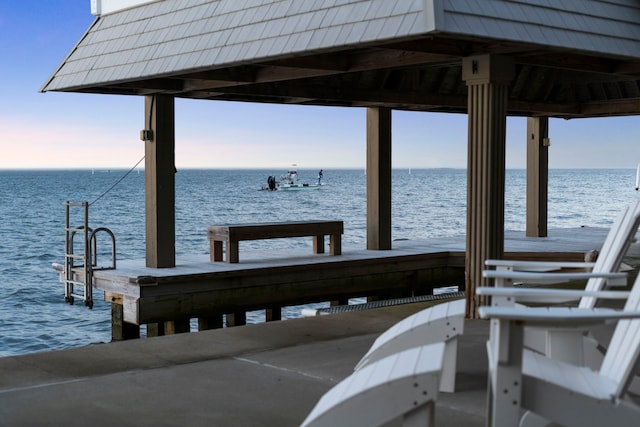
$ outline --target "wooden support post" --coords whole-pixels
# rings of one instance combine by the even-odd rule
[[[367,108],[367,246],[368,250],[391,250],[391,245],[391,118],[391,108]]]
[[[190,332],[190,323],[189,319],[178,319],[180,320],[168,321],[147,324],[147,337],[154,337],[177,334],[180,333],[186,333]]]
[[[331,307],[344,305],[348,305],[348,298],[344,297],[343,297],[336,300],[332,300],[330,301],[330,305]]]
[[[508,95],[508,84],[514,76],[514,64],[511,58],[487,55],[463,58],[463,77],[468,87],[468,119],[467,226],[465,276],[467,310],[466,315],[471,318],[477,318],[477,308],[487,302],[476,300],[475,289],[486,284],[481,275],[487,258],[504,258],[504,221],[506,118]]]
[[[214,329],[218,329],[223,327],[223,315],[214,315],[212,316],[202,317],[198,319],[198,330],[200,331]]]
[[[123,304],[113,303],[111,304],[112,322],[112,341],[120,341],[140,338],[140,329],[139,325],[135,325],[124,321],[124,313]]]
[[[155,337],[164,336],[165,334],[164,322],[159,322],[161,323],[150,323],[146,325],[147,335],[148,338]]]
[[[246,325],[246,312],[242,311],[237,311],[239,312],[227,313],[226,316],[226,326],[229,327]]]
[[[164,322],[164,331],[165,335],[171,335],[181,333],[186,333],[190,332],[190,319],[177,319],[179,320],[167,321]]]
[[[265,320],[266,322],[283,320],[282,319],[281,306],[272,306],[265,309]]]
[[[527,170],[526,174],[527,178],[526,191],[526,237],[547,237],[548,209],[548,140],[548,117],[529,117],[527,120]]]
[[[175,115],[174,98],[169,96],[146,96],[145,101],[145,129],[140,137],[145,141],[145,193],[146,215],[146,266],[153,268],[166,268],[175,267],[175,129]]]

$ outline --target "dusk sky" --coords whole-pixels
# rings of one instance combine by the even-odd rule
[[[144,145],[138,138],[144,122],[143,97],[38,92],[94,20],[90,12],[90,0],[0,0],[0,77],[3,85],[0,100],[0,169],[33,168],[131,168],[144,154]],[[176,161],[178,168],[285,168],[294,163],[301,168],[363,168],[366,162],[365,139],[365,110],[360,108],[333,108],[183,100],[176,101]],[[640,117],[565,120],[550,120],[550,168],[635,168],[640,160]],[[394,111],[393,116],[393,168],[466,167],[467,115],[423,113]],[[509,118],[507,136],[507,167],[525,168],[525,118]]]

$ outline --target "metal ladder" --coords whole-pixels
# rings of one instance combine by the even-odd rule
[[[112,231],[104,227],[99,227],[94,230],[89,227],[88,202],[74,202],[66,201],[65,206],[65,260],[64,265],[65,301],[73,305],[76,298],[81,298],[87,307],[93,308],[93,272],[97,270],[116,269],[116,246],[115,237]],[[108,234],[111,239],[111,262],[109,266],[98,267],[97,234],[102,232]],[[71,226],[71,208],[82,208],[82,225],[75,227]],[[81,236],[81,251],[77,252],[79,245],[75,245],[75,240]]]

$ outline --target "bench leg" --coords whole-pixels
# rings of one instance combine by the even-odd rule
[[[223,243],[224,242],[220,241],[211,240],[210,243],[210,260],[213,262],[219,261],[223,261]]]
[[[238,263],[239,261],[239,242],[237,241],[227,241],[227,262],[230,263]]]
[[[322,235],[313,236],[313,251],[315,254],[319,254],[324,253],[324,236]]]
[[[339,235],[331,235],[330,238],[330,255],[334,256],[337,255],[341,255],[341,236]]]

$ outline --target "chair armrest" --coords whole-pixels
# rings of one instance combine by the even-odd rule
[[[563,289],[516,288],[480,287],[476,289],[476,295],[483,295],[495,297],[509,297],[518,302],[557,303],[562,303],[577,300],[583,297],[593,297],[599,299],[621,299],[626,300],[631,292],[625,291],[594,291]]]
[[[568,272],[564,273],[526,272],[499,270],[483,270],[483,277],[491,279],[499,279],[516,280],[532,284],[549,284],[566,282],[574,280],[587,280],[591,278],[602,278],[607,279],[608,286],[627,286],[627,274],[623,272]]]
[[[640,319],[640,311],[622,310],[617,310],[601,308],[593,309],[586,309],[570,307],[494,307],[482,306],[477,310],[481,319],[495,319],[519,322],[535,326],[572,326],[589,325],[624,319]]]
[[[565,268],[577,269],[575,268],[591,269],[596,264],[592,262],[573,262],[551,261],[533,261],[489,259],[485,261],[485,265],[489,267],[504,267],[509,268],[515,271],[540,271],[538,272],[558,270]]]

